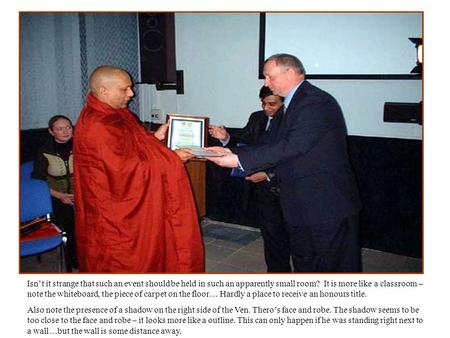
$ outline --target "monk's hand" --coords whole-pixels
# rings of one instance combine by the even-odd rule
[[[191,149],[187,148],[181,148],[174,150],[175,152],[183,162],[185,162],[194,157],[194,155],[192,153]]]
[[[245,179],[254,183],[258,183],[263,181],[267,181],[268,180],[268,176],[265,172],[261,171],[262,172],[257,172],[248,176],[245,177]]]
[[[170,124],[166,123],[164,124],[163,124],[158,128],[154,134],[154,135],[157,139],[161,141],[165,140],[167,132],[169,125]]]

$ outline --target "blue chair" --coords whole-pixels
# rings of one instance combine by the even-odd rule
[[[24,162],[20,167],[20,177],[21,181],[22,179],[31,178],[31,173],[33,172],[34,162],[35,161]]]
[[[66,246],[67,238],[65,233],[56,225],[50,221],[50,216],[52,212],[52,204],[50,192],[48,185],[46,181],[23,177],[21,171],[20,184],[20,214],[21,230],[20,245],[20,256],[24,257],[33,255],[37,255],[59,248],[61,253],[60,262],[60,271],[64,271],[64,264],[65,262],[66,271],[71,272],[71,267],[68,259]]]

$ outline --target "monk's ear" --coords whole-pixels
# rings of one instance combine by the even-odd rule
[[[50,135],[55,136],[54,132],[53,132],[52,128],[48,128],[48,133],[49,131]]]
[[[101,95],[103,95],[107,92],[107,88],[103,86],[100,86],[98,89],[98,93]]]

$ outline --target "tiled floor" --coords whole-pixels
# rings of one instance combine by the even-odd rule
[[[237,273],[250,272],[266,272],[263,251],[263,242],[260,234],[259,229],[237,225],[213,221],[206,218],[202,221],[203,236],[205,245],[206,263],[206,272],[224,273],[231,272]],[[363,272],[422,272],[422,261],[418,259],[365,248],[362,251]],[[58,271],[57,253],[54,251],[41,255],[40,260],[35,257],[21,258],[21,271],[26,272],[51,272]]]

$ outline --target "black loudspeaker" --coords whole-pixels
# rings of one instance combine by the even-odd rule
[[[384,122],[405,123],[416,123],[422,125],[422,102],[416,103],[408,103],[390,102],[386,102],[384,106]]]
[[[141,76],[141,82],[151,84],[164,83],[168,82],[173,83],[177,81],[175,51],[175,25],[173,13],[139,13],[139,30],[140,52]]]

